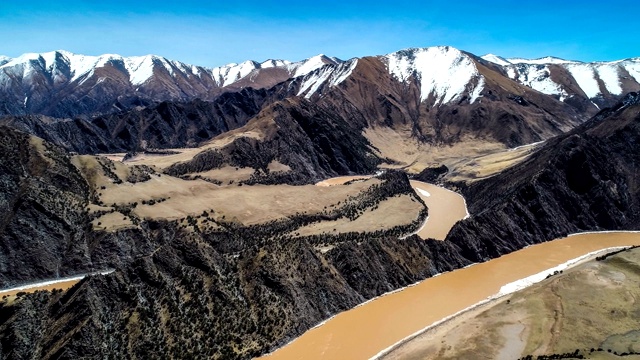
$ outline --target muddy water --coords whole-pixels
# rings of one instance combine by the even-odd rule
[[[423,238],[432,238],[438,240],[444,240],[449,231],[457,221],[461,220],[468,215],[464,198],[459,194],[441,187],[435,185],[413,180],[410,180],[411,185],[426,204],[429,210],[429,217],[425,225],[416,233]]]
[[[503,285],[507,284],[561,264],[594,251],[611,247],[630,245],[640,245],[640,233],[599,233],[576,235],[529,247],[487,262],[443,274],[397,292],[379,298],[348,311],[339,314],[322,325],[307,332],[288,345],[269,355],[268,360],[297,359],[368,359],[390,346],[439,320],[456,313],[498,293]]]
[[[438,240],[444,240],[449,231],[456,222],[464,218],[468,215],[465,200],[460,194],[432,184],[411,180],[410,183],[418,195],[426,204],[429,210],[429,218],[421,229],[416,233],[423,238],[432,238]],[[330,186],[343,184],[351,180],[366,179],[372,176],[346,176],[331,178],[317,183],[318,186]]]

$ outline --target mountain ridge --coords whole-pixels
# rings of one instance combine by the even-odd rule
[[[353,58],[345,61],[322,54],[296,62],[269,59],[262,62],[250,60],[211,68],[188,64],[156,55],[125,57],[114,54],[89,56],[59,50],[43,53],[27,53],[15,58],[0,57],[0,113],[9,115],[40,114],[58,117],[71,117],[84,114],[102,114],[166,100],[183,101],[198,98],[210,101],[224,91],[236,91],[245,87],[268,88],[286,80],[312,75],[321,80],[333,79],[330,86],[335,86],[349,77],[350,72],[343,69],[345,62],[352,65],[368,57]],[[399,81],[406,82],[415,77],[421,84],[421,101],[427,100],[432,91],[441,102],[458,98],[460,93],[451,88],[451,80],[458,90],[471,86],[476,90],[471,97],[474,101],[482,96],[481,76],[477,76],[477,62],[488,61],[500,67],[504,76],[569,104],[587,100],[593,114],[602,107],[611,106],[626,92],[640,90],[640,58],[623,59],[611,62],[579,62],[550,57],[535,59],[509,59],[489,54],[482,57],[448,46],[434,46],[423,48],[410,48],[383,55],[371,56],[386,62]],[[309,98],[323,83],[311,83],[298,94]],[[456,69],[443,63],[443,56],[459,62]]]

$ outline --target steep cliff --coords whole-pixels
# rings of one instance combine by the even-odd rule
[[[583,125],[566,134],[550,140],[527,160],[491,178],[472,184],[465,192],[470,205],[471,218],[460,222],[452,230],[447,239],[461,247],[463,257],[476,261],[491,258],[527,245],[549,240],[576,232],[592,230],[638,229],[640,225],[639,181],[636,175],[639,169],[640,155],[636,150],[640,143],[640,106],[637,93],[630,93],[617,106],[602,111]]]

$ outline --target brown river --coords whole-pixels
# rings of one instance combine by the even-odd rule
[[[552,268],[584,255],[607,248],[640,244],[640,233],[611,232],[579,234],[532,246],[492,260],[430,278],[415,285],[377,298],[350,310],[338,314],[321,325],[308,331],[287,345],[264,357],[269,360],[298,359],[370,359],[391,346],[446,318],[498,294],[503,286]],[[423,188],[431,194],[434,199],[436,193],[433,188]],[[430,217],[427,223],[435,216],[434,210],[430,205]]]
[[[459,194],[444,188],[431,184],[414,180],[409,181],[416,192],[416,193],[425,203],[429,210],[429,215],[428,219],[425,223],[416,233],[423,238],[432,238],[438,240],[444,240],[449,231],[454,224],[468,215],[464,198]],[[357,176],[344,176],[328,179],[315,184],[319,186],[327,186],[340,185],[352,180],[367,179],[372,176]]]

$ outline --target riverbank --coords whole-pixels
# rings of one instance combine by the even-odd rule
[[[382,351],[372,358],[376,360],[423,359],[428,356],[431,345],[441,339],[450,338],[453,331],[496,306],[510,300],[510,295],[540,283],[555,275],[574,269],[583,264],[593,261],[600,256],[621,250],[630,248],[626,247],[613,247],[591,252],[549,269],[516,281],[503,285],[497,294],[430,325]],[[507,329],[505,333],[508,338],[500,357],[511,359],[520,358],[524,349],[518,337],[513,338],[514,332]],[[511,321],[518,322],[522,319],[513,316],[508,319],[502,318],[501,321],[507,322]]]
[[[442,359],[475,358],[514,359],[528,356],[575,354],[570,358],[579,358],[575,351],[587,358],[617,358],[616,354],[627,354],[629,358],[639,358],[640,351],[640,322],[635,315],[637,311],[636,298],[640,297],[640,290],[637,285],[640,278],[640,248],[618,252],[615,247],[603,252],[612,256],[597,258],[597,254],[591,254],[563,269],[555,275],[527,287],[484,303],[427,329],[423,333],[395,348],[380,359]]]
[[[338,314],[320,326],[308,331],[286,346],[270,354],[269,359],[366,359],[380,355],[383,350],[388,349],[434,324],[499,294],[503,286],[549,270],[590,253],[613,247],[640,245],[640,234],[625,232],[581,234],[531,246],[489,261],[429,278],[415,285],[378,298],[358,307]]]
[[[11,288],[0,290],[0,297],[9,297],[21,292],[30,293],[40,290],[47,290],[60,289],[65,290],[71,287],[87,276],[94,275],[105,275],[113,272],[115,269],[110,269],[98,272],[86,273],[74,276],[47,280],[26,284]]]

